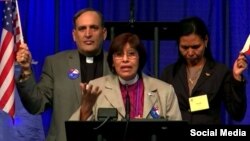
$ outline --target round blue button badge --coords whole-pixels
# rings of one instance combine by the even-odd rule
[[[79,74],[79,70],[72,68],[68,71],[68,77],[72,80],[77,79],[78,78],[80,73]]]

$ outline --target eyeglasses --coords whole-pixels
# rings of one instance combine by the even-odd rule
[[[137,59],[138,53],[135,51],[128,51],[127,53],[119,52],[114,53],[113,55],[114,59],[118,60],[122,60],[124,57],[125,54],[127,58],[131,60],[135,59],[136,57]]]

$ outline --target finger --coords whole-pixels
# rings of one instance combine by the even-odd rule
[[[86,87],[86,93],[89,94],[87,95],[92,94],[92,90],[93,86],[91,84],[87,84]]]
[[[243,60],[247,62],[247,58],[244,56],[239,56],[237,60]]]
[[[99,89],[98,85],[96,88],[95,86],[94,92],[97,93],[98,93]]]
[[[237,59],[237,64],[242,63],[246,63],[247,65],[247,58],[246,58],[243,56],[239,56]]]
[[[101,92],[101,91],[99,87],[98,86],[95,88],[95,92],[98,96]]]
[[[239,56],[243,56],[246,57],[245,53],[241,52],[239,55]]]
[[[92,90],[92,86],[93,87],[91,84],[87,84],[86,87],[87,90]]]
[[[87,83],[80,83],[80,87],[82,92],[82,95],[86,94],[86,89]]]
[[[26,61],[25,54],[23,52],[21,55],[21,62],[25,62]]]
[[[237,66],[240,68],[246,68],[247,67],[247,63],[243,60],[239,60],[237,63]]]
[[[81,89],[85,89],[86,83],[80,83],[80,87]]]
[[[29,54],[25,53],[22,53],[20,59],[22,64],[23,63],[29,63],[30,59],[29,61]]]
[[[86,90],[89,90],[90,88],[90,84],[87,84],[86,86]]]
[[[24,44],[20,44],[19,49],[23,49],[28,50],[28,47],[26,43],[22,43]]]

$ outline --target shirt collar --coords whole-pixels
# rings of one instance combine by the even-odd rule
[[[129,84],[127,85],[131,85],[134,84],[138,81],[139,77],[137,73],[136,76],[132,79],[128,81],[125,80],[120,77],[118,77],[119,80],[122,85]]]

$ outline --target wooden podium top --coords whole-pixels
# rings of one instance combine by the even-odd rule
[[[155,40],[155,38],[158,38],[158,40],[175,40],[176,38],[176,36],[177,22],[135,22],[131,24],[132,23],[126,22],[106,22],[105,25],[106,29],[107,27],[108,34],[107,39],[111,39],[115,36],[121,33],[126,32],[131,32],[135,33],[143,40]]]

